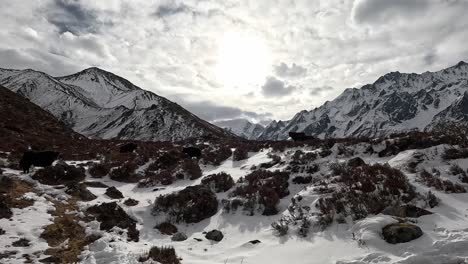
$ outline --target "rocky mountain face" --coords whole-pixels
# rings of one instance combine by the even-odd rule
[[[304,110],[296,114],[291,120],[283,121],[275,121],[268,125],[258,138],[278,140],[288,138],[288,131],[303,131],[308,134],[322,138],[331,137],[352,137],[367,136],[371,137],[386,135],[396,132],[415,130],[428,130],[439,124],[446,122],[468,122],[468,64],[463,61],[454,66],[437,72],[426,72],[421,74],[392,72],[381,77],[372,84],[363,85],[360,89],[354,88],[347,89],[335,99],[327,102],[319,107],[309,111]]]
[[[264,131],[264,127],[263,126],[259,124],[255,124],[245,119],[230,119],[232,120],[218,121],[212,123],[223,128],[228,131],[236,135],[246,139],[255,139]]]
[[[0,148],[3,150],[14,151],[27,149],[29,147],[34,147],[38,148],[45,147],[49,147],[52,145],[59,145],[70,144],[71,141],[78,141],[84,139],[84,136],[78,134],[57,120],[53,115],[42,109],[25,98],[0,85]]]
[[[221,137],[228,136],[227,132],[199,118],[177,104],[153,93],[139,88],[125,79],[106,71],[96,68],[90,68],[78,73],[62,77],[53,77],[41,72],[30,70],[18,70],[0,69],[0,84],[23,96],[52,114],[69,127],[78,132],[89,137],[107,139],[111,138],[152,141],[174,141],[193,137],[208,136]]]

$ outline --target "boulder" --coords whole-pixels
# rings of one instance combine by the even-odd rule
[[[221,231],[217,230],[213,230],[209,232],[205,235],[205,237],[206,239],[218,242],[222,240],[224,237],[223,233]]]
[[[349,159],[347,163],[347,166],[352,167],[360,167],[366,165],[365,161],[362,158],[358,157],[354,157],[356,158]]]
[[[110,231],[112,228],[117,227],[128,230],[127,236],[129,241],[139,242],[139,232],[136,228],[136,221],[127,215],[125,211],[115,202],[111,203],[104,203],[99,205],[95,205],[87,209],[87,213],[95,217],[97,221],[101,222],[100,229],[103,230]]]
[[[382,234],[384,238],[387,242],[392,244],[405,243],[421,237],[423,234],[422,229],[417,226],[412,224],[406,223],[396,223],[385,226],[382,230]]]
[[[176,226],[168,222],[164,222],[159,224],[158,224],[155,228],[159,230],[162,234],[168,235],[172,235],[178,232],[178,230]]]
[[[262,242],[259,240],[252,240],[248,242],[251,244],[258,244]]]
[[[65,192],[70,195],[77,198],[82,201],[91,201],[97,198],[97,196],[95,195],[86,188],[87,187],[81,184],[77,185],[76,184],[74,185],[69,185],[66,191]]]
[[[429,215],[433,213],[431,212],[413,205],[406,204],[408,205],[392,206],[388,207],[383,210],[382,214],[400,217],[404,218],[409,217],[413,218],[417,218],[424,215]]]
[[[30,242],[29,240],[25,238],[22,238],[12,243],[12,246],[15,247],[28,247],[30,246]]]
[[[120,199],[124,198],[123,194],[115,187],[113,186],[108,188],[107,187],[105,194],[109,197],[113,199]]]
[[[127,206],[135,206],[139,204],[139,201],[131,198],[129,198],[125,200],[124,203]]]
[[[187,240],[187,235],[185,233],[181,232],[178,232],[174,234],[171,238],[172,241],[177,241],[175,242],[183,241]]]

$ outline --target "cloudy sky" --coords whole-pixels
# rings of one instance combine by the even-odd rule
[[[133,0],[2,0],[0,12],[0,68],[32,68],[57,76],[70,74],[91,66],[96,66],[117,74],[144,88],[175,101],[209,121],[242,117],[257,121],[276,119],[289,119],[298,111],[313,108],[335,97],[345,89],[372,82],[380,76],[390,71],[413,72],[435,71],[455,64],[461,60],[468,61],[468,1],[464,0],[207,0],[167,1]]]

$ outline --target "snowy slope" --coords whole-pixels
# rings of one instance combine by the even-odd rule
[[[139,88],[128,81],[109,72],[96,68],[91,68],[69,76],[54,78],[44,73],[32,70],[16,70],[0,69],[0,84],[25,97],[49,112],[79,133],[90,137],[107,139],[111,138],[158,141],[163,140],[178,140],[206,135],[225,136],[227,133],[221,129],[199,118],[175,103],[148,91]]]
[[[263,132],[264,128],[263,126],[259,124],[255,124],[245,119],[230,119],[232,120],[214,121],[213,124],[223,128],[233,133],[238,136],[248,139],[255,139]]]
[[[296,114],[292,119],[287,121],[273,122],[266,127],[264,131],[258,138],[263,139],[287,139],[289,131],[303,131],[308,134],[320,137],[379,136],[401,131],[429,129],[439,123],[449,121],[468,121],[468,95],[464,96],[468,86],[468,64],[463,61],[454,66],[437,72],[427,72],[420,74],[409,74],[397,72],[388,73],[372,84],[365,85],[359,89],[355,88],[346,89],[342,94],[332,101],[327,101],[324,105],[309,111],[304,110]]]
[[[402,170],[418,192],[424,193],[431,189],[440,199],[440,204],[433,208],[427,208],[435,214],[412,219],[424,232],[423,236],[410,242],[399,244],[389,244],[382,239],[381,228],[388,224],[398,222],[397,218],[386,215],[371,215],[361,220],[338,224],[334,223],[324,230],[312,229],[306,238],[298,236],[293,225],[287,235],[278,238],[270,224],[289,213],[291,198],[301,196],[301,205],[314,209],[318,199],[328,194],[320,193],[314,184],[306,185],[289,184],[291,194],[281,200],[279,205],[280,213],[274,216],[248,215],[241,212],[227,213],[220,209],[215,215],[196,224],[177,224],[178,229],[187,234],[188,239],[180,242],[171,241],[170,236],[162,234],[153,227],[163,220],[151,214],[151,209],[155,198],[161,195],[178,191],[188,186],[200,184],[202,178],[195,180],[184,180],[169,186],[158,186],[159,188],[137,188],[134,183],[123,183],[114,181],[107,177],[100,179],[88,177],[86,181],[99,181],[118,188],[126,198],[132,198],[141,202],[132,208],[122,204],[124,199],[114,200],[105,195],[105,189],[97,188],[88,188],[99,198],[90,202],[80,202],[79,206],[83,211],[89,206],[105,202],[117,201],[136,222],[140,233],[140,242],[126,242],[125,233],[118,230],[110,232],[99,231],[99,222],[82,223],[86,228],[87,234],[100,234],[101,238],[85,248],[81,255],[81,263],[140,263],[136,260],[148,251],[151,246],[173,246],[184,264],[216,264],[221,263],[244,264],[332,264],[396,263],[416,264],[465,263],[468,259],[468,224],[466,212],[468,208],[468,197],[466,193],[452,194],[441,192],[418,183],[415,179],[416,175],[406,170],[405,166],[410,163],[415,153],[421,153],[425,157],[419,168],[431,167],[436,168],[442,172],[441,178],[457,181],[456,177],[448,175],[449,165],[440,158],[442,151],[446,146],[442,145],[420,150],[407,150],[393,156],[380,158],[375,155],[364,154],[356,144],[352,149],[368,163],[387,163],[391,166]],[[65,201],[70,198],[62,190],[35,182],[37,194],[31,193],[27,196],[35,201],[34,208],[15,209],[12,221],[0,218],[0,227],[7,232],[0,244],[2,248],[7,248],[20,237],[25,237],[31,241],[32,246],[24,248],[9,248],[17,251],[5,263],[22,263],[25,257],[21,254],[37,252],[31,257],[41,259],[45,257],[43,250],[48,247],[40,237],[43,227],[51,223],[50,204],[44,197],[58,197]],[[268,154],[272,149],[265,149],[259,152],[252,153],[247,161],[235,162],[229,159],[219,166],[202,166],[204,176],[214,173],[223,172],[229,173],[236,181],[251,172],[250,167],[270,160]],[[318,179],[325,178],[330,164],[337,161],[343,162],[351,158],[347,156],[339,156],[335,148],[329,157],[319,158],[311,163],[319,165],[321,169],[313,176]],[[224,237],[221,242],[213,242],[205,239],[204,232],[214,229],[222,230]],[[15,170],[7,169],[5,175],[32,181],[29,175],[25,175]],[[274,153],[287,162],[298,148]],[[468,166],[468,159],[453,160],[465,170]],[[217,194],[219,200],[229,197],[228,193]],[[275,165],[271,170],[284,169],[284,165]],[[300,148],[306,152],[315,152],[310,148]],[[251,240],[260,240],[260,244],[250,244]]]

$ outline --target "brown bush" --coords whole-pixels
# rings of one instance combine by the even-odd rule
[[[90,175],[94,178],[101,178],[109,174],[110,170],[110,168],[109,164],[103,163],[95,163],[89,167],[88,171]]]
[[[442,156],[443,159],[446,160],[461,159],[468,158],[468,149],[461,149],[453,148],[449,148],[445,150]]]
[[[188,160],[183,160],[177,167],[175,170],[175,176],[179,179],[187,179],[194,180],[199,178],[202,176],[202,172],[196,160],[186,159]]]
[[[249,212],[252,216],[258,204],[263,215],[270,215],[278,213],[276,206],[281,198],[289,195],[288,185],[289,173],[286,172],[276,171],[256,170],[245,176],[245,181],[241,181],[241,185],[236,188],[231,194],[231,196],[244,198],[242,203],[244,210]],[[227,207],[231,210],[233,205],[228,203]],[[235,201],[239,203],[239,200]]]
[[[203,156],[202,162],[205,164],[212,164],[210,165],[218,166],[224,161],[231,157],[232,153],[232,152],[231,148],[224,146],[219,146],[217,147],[211,147],[203,149],[202,154],[202,158]]]
[[[436,190],[443,191],[447,193],[465,193],[466,189],[461,185],[448,180],[441,179],[441,178],[425,170],[423,170],[418,176],[417,180],[422,183],[429,187],[432,187],[436,189]]]
[[[180,222],[191,223],[197,223],[216,214],[218,207],[218,202],[216,196],[208,187],[201,185],[194,186],[190,186],[178,192],[169,194],[163,196],[159,196],[155,201],[153,209],[153,214],[166,214],[168,218],[167,221],[176,223]]]
[[[165,264],[180,264],[180,262],[173,247],[161,247],[153,246],[150,250],[146,256],[144,256],[140,257],[139,261],[141,262],[145,262],[151,259],[158,262],[158,263]]]
[[[331,194],[318,200],[316,206],[320,211],[323,219],[325,224],[330,223],[329,219],[334,219],[338,217],[342,218],[351,215],[355,221],[366,217],[370,214],[378,214],[385,208],[396,203],[407,203],[416,197],[416,193],[413,187],[409,182],[405,175],[400,171],[389,166],[377,164],[358,167],[352,167],[342,164],[337,164],[332,167],[332,172],[340,177],[335,179],[338,186]]]
[[[219,172],[221,173],[213,174],[209,175],[202,179],[202,184],[207,186],[211,188],[211,190],[217,193],[221,192],[225,192],[232,188],[234,186],[234,182],[231,176],[228,174],[224,172]]]
[[[239,161],[243,160],[248,159],[248,149],[243,145],[241,145],[234,150],[233,155],[233,161]]]
[[[130,161],[131,162],[125,162],[122,166],[115,168],[112,169],[109,174],[110,178],[113,180],[121,182],[134,183],[139,181],[140,177],[139,175],[135,173],[135,171],[138,167],[136,164]]]
[[[56,164],[58,165],[46,167],[36,172],[32,177],[34,179],[38,181],[43,184],[52,185],[66,185],[76,183],[84,180],[86,176],[83,168],[72,166],[64,164]]]

